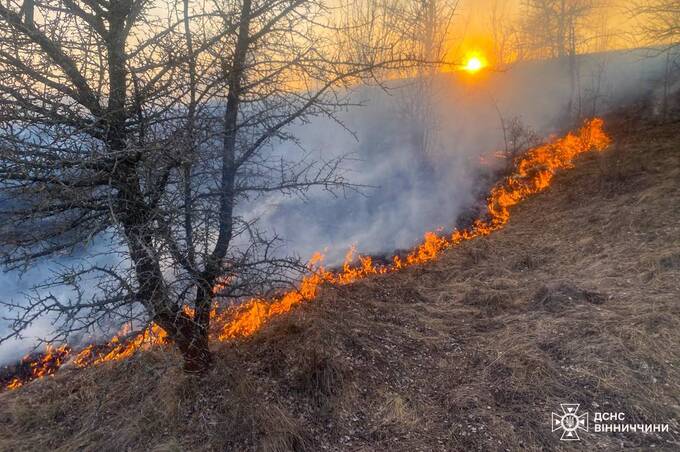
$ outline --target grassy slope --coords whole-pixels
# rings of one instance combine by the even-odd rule
[[[677,124],[643,128],[632,133],[614,132],[616,145],[605,154],[584,156],[574,170],[559,174],[552,188],[514,209],[508,228],[486,238],[463,244],[431,265],[368,280],[346,287],[325,289],[319,300],[277,320],[248,341],[222,345],[216,370],[199,381],[183,376],[177,369],[178,357],[172,353],[150,352],[129,361],[61,375],[0,396],[0,450],[293,450],[503,450],[582,447],[608,449],[630,446],[677,449],[680,412],[680,140]],[[584,434],[581,444],[560,443],[550,428],[550,413],[566,402],[580,403],[592,411],[624,411],[629,422],[671,423],[670,434]]]

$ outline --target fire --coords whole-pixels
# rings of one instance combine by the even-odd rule
[[[97,353],[97,349],[96,345],[90,345],[77,354],[74,359],[74,364],[79,367],[85,367],[92,364],[98,364],[109,361],[121,360],[129,357],[139,350],[154,345],[167,343],[167,333],[157,325],[153,324],[129,340],[123,339],[131,334],[131,327],[127,324],[108,342],[106,349],[109,351],[105,353]]]
[[[241,305],[223,312],[213,310],[212,317],[212,340],[225,341],[254,334],[269,320],[315,298],[323,284],[340,285],[349,284],[371,275],[384,274],[432,261],[445,251],[464,241],[487,235],[505,226],[510,218],[510,209],[523,200],[548,188],[557,170],[571,168],[576,157],[591,150],[602,151],[612,142],[603,129],[603,119],[596,118],[586,122],[579,131],[551,141],[528,151],[515,162],[515,172],[493,188],[487,200],[487,214],[476,220],[470,228],[456,231],[448,235],[427,232],[422,243],[404,257],[395,256],[390,265],[375,265],[370,256],[356,255],[356,250],[352,247],[347,254],[342,269],[338,271],[326,270],[322,265],[323,255],[317,252],[309,262],[310,272],[301,281],[298,287],[283,294],[274,300],[252,299]],[[104,362],[124,359],[141,349],[168,343],[167,335],[158,325],[152,325],[128,341],[129,327],[123,328],[104,348],[106,352],[98,352],[99,347],[92,345],[75,354],[72,362],[78,367],[84,367]],[[14,389],[33,379],[53,374],[73,353],[67,345],[57,349],[48,348],[41,358],[31,363],[31,375],[23,378],[16,377],[4,386],[8,389]]]
[[[473,74],[479,71],[487,66],[485,58],[479,54],[475,53],[470,55],[466,58],[466,62],[463,69],[469,73]]]
[[[21,376],[16,376],[9,381],[6,385],[6,389],[16,389],[22,386],[25,382],[51,375],[57,372],[61,365],[65,363],[71,352],[71,348],[66,345],[56,348],[48,344],[46,349],[38,358],[34,360],[32,355],[28,355],[22,359],[22,365],[28,365],[27,373]]]

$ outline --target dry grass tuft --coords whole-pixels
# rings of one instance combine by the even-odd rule
[[[606,298],[603,294],[593,291],[580,288],[566,282],[552,283],[552,282],[547,285],[541,286],[534,296],[530,306],[532,309],[537,310],[543,309],[549,312],[555,313],[587,303],[598,305],[603,304]]]

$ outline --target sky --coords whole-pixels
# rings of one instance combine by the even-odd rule
[[[452,41],[459,41],[462,54],[472,51],[480,51],[484,53],[492,53],[493,46],[491,25],[492,21],[492,12],[495,5],[497,11],[505,13],[499,14],[505,26],[510,26],[518,20],[522,11],[521,7],[525,0],[459,0],[457,11],[458,15],[451,31]],[[635,21],[629,12],[632,2],[628,0],[594,0],[595,4],[599,4],[600,11],[591,18],[588,25],[596,34],[604,30],[610,35],[606,44],[608,49],[632,48],[638,45],[631,37],[636,28]],[[595,39],[588,44],[592,47],[591,51],[595,51],[598,43]]]

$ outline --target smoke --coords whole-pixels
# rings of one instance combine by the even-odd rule
[[[477,74],[456,73],[437,75],[424,97],[422,86],[411,82],[393,82],[389,92],[376,88],[362,88],[352,95],[366,106],[349,108],[337,116],[341,124],[326,118],[318,118],[308,124],[295,126],[291,131],[299,140],[299,146],[291,142],[276,143],[272,154],[288,157],[308,153],[326,161],[348,155],[345,168],[348,179],[364,188],[331,195],[321,190],[313,190],[303,199],[273,195],[251,201],[241,206],[240,215],[246,218],[259,218],[259,228],[284,239],[281,254],[296,254],[306,260],[314,251],[325,251],[327,263],[332,265],[341,261],[348,248],[354,245],[363,254],[380,254],[414,246],[426,231],[452,228],[462,210],[474,203],[481,174],[494,168],[494,151],[503,148],[503,132],[499,116],[520,118],[523,123],[545,137],[576,125],[566,123],[568,105],[583,117],[602,114],[632,99],[649,94],[663,73],[665,61],[663,56],[651,57],[640,52],[611,52],[580,57],[577,90],[572,93],[566,61],[538,61],[519,64],[502,72],[484,72]],[[55,262],[37,265],[21,276],[14,271],[0,276],[4,299],[20,300],[23,292],[42,279]],[[45,318],[35,323],[24,335],[25,339],[0,344],[0,363],[19,358],[34,346],[37,337],[47,336],[52,331],[51,319]],[[8,326],[0,323],[0,337],[8,331]],[[66,298],[66,293],[54,295]]]
[[[66,285],[53,285],[35,290],[36,284],[43,284],[48,281],[58,279],[64,269],[84,262],[101,267],[112,265],[125,265],[113,247],[116,246],[112,236],[104,233],[94,244],[77,248],[71,255],[48,261],[39,262],[21,271],[17,270],[0,274],[0,286],[4,289],[0,295],[5,303],[10,301],[16,304],[26,304],[40,296],[51,295],[67,306],[77,295]],[[40,340],[53,337],[55,332],[55,316],[46,315],[36,319],[29,327],[22,332],[20,338],[13,339],[0,345],[0,364],[14,361],[31,352],[40,344]],[[98,289],[96,279],[83,279],[79,287],[81,291],[79,295],[85,301],[91,301],[96,298]],[[6,308],[0,306],[0,337],[6,336],[11,330],[11,321],[2,321],[2,317],[11,319],[16,316],[16,312],[7,312]],[[109,324],[101,323],[100,328],[106,333],[115,332],[119,326],[110,321]],[[71,345],[77,346],[81,340],[89,340],[79,335],[73,335],[70,339]]]
[[[494,159],[494,151],[503,149],[504,143],[501,118],[519,117],[524,125],[547,137],[578,125],[570,117],[588,117],[602,114],[637,97],[647,95],[663,70],[663,57],[651,57],[641,52],[611,52],[580,57],[577,91],[571,92],[567,60],[538,61],[519,64],[503,72],[480,73],[473,75],[462,73],[443,74],[432,80],[428,98],[417,97],[424,91],[417,83],[403,82],[386,92],[380,89],[364,89],[355,94],[356,100],[367,104],[339,115],[341,126],[328,119],[319,119],[293,131],[308,151],[318,152],[318,158],[329,159],[348,154],[354,158],[348,162],[351,181],[368,186],[359,193],[351,193],[333,198],[320,191],[313,192],[306,200],[274,197],[246,207],[252,216],[260,216],[260,225],[284,238],[286,251],[297,253],[304,258],[319,250],[325,251],[327,263],[334,264],[341,262],[348,248],[355,245],[361,253],[379,254],[413,246],[426,231],[452,228],[462,210],[473,203],[481,173],[492,170],[503,162]],[[290,145],[284,143],[277,148],[281,155],[295,151]],[[356,140],[345,130],[343,125],[356,133]],[[427,137],[427,147],[423,147],[423,135]],[[408,114],[415,109],[420,115]],[[487,165],[479,164],[482,156]],[[571,114],[567,114],[571,99]],[[413,108],[414,103],[424,108]]]
[[[35,322],[30,329],[26,331],[23,338],[14,340],[5,344],[0,345],[0,364],[16,360],[30,351],[35,345],[36,341],[36,337],[44,337],[50,333],[51,326],[49,318],[42,318]],[[26,291],[29,290],[33,282],[38,280],[43,274],[46,265],[40,265],[21,276],[16,272],[4,273],[0,274],[0,285],[3,289],[2,294],[3,298],[16,298]],[[10,330],[10,325],[0,319],[0,337],[6,335]],[[2,316],[9,313],[2,312]]]

